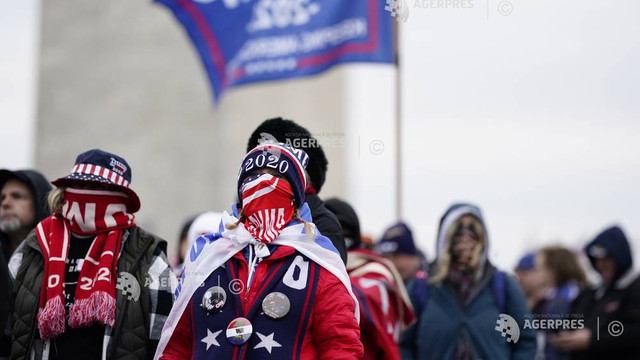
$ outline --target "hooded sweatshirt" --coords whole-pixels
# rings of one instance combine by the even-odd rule
[[[433,272],[442,261],[444,255],[450,251],[451,241],[445,237],[449,229],[464,215],[471,214],[480,220],[484,229],[484,236],[480,241],[483,245],[481,257],[473,277],[474,279],[466,301],[459,300],[452,284],[447,280],[429,285],[428,298],[418,317],[418,323],[407,331],[402,343],[403,359],[436,359],[451,360],[455,359],[461,343],[467,343],[469,353],[467,358],[478,359],[505,360],[511,359],[530,360],[535,357],[535,332],[530,329],[524,329],[524,316],[530,312],[526,305],[526,300],[516,281],[505,275],[504,292],[506,314],[502,314],[493,294],[492,281],[494,274],[497,270],[490,262],[487,257],[489,245],[489,239],[481,212],[476,206],[465,204],[456,204],[447,210],[441,220],[437,240],[436,257],[429,277],[433,277]],[[502,320],[505,315],[512,317],[519,327],[512,337],[496,328],[497,321]],[[415,305],[420,299],[412,299]]]
[[[634,272],[630,245],[623,231],[619,227],[615,226],[605,230],[585,247],[585,251],[595,269],[594,247],[599,247],[606,250],[606,254],[612,257],[617,265],[613,281],[608,283],[604,282],[593,288],[583,290],[572,305],[572,314],[583,316],[585,328],[591,329],[591,341],[590,348],[585,351],[571,353],[571,359],[578,360],[603,359],[637,359],[640,352],[640,290],[640,275]],[[617,333],[618,329],[622,329],[621,334]]]
[[[7,181],[13,178],[15,178],[27,184],[35,201],[35,220],[32,225],[33,229],[43,219],[51,215],[46,202],[46,198],[49,192],[52,188],[50,184],[43,175],[36,171],[32,170],[26,170],[10,171],[4,170],[0,172],[0,189],[2,189]],[[10,236],[7,234],[0,231],[0,240],[6,261],[11,257],[11,251]]]

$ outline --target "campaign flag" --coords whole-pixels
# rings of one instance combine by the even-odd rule
[[[170,8],[178,20],[182,23],[198,51],[210,81],[216,102],[227,88],[243,84],[318,74],[336,64],[348,62],[370,62],[393,63],[392,17],[384,9],[384,1],[378,0],[154,0]]]

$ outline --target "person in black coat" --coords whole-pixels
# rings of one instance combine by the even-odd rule
[[[623,231],[619,227],[615,226],[605,230],[584,248],[593,268],[600,274],[602,280],[597,287],[582,291],[572,304],[571,311],[572,316],[583,316],[584,328],[572,331],[562,331],[550,340],[558,350],[571,353],[571,360],[614,359],[619,360],[638,359],[640,349],[640,275],[633,272],[632,254],[629,243]]]
[[[258,126],[250,136],[247,146],[247,152],[263,142],[281,142],[293,147],[304,150],[310,157],[306,171],[309,179],[305,193],[306,201],[310,209],[313,222],[317,227],[322,235],[328,237],[339,252],[345,265],[347,260],[347,251],[340,224],[336,216],[326,208],[323,201],[318,195],[325,181],[328,162],[320,143],[311,134],[307,129],[290,120],[279,118],[267,119]]]
[[[0,358],[8,358],[10,346],[10,335],[5,330],[6,325],[9,318],[10,306],[10,298],[12,291],[12,286],[9,275],[8,263],[11,256],[14,251],[38,222],[49,216],[50,212],[46,204],[46,197],[51,189],[51,185],[43,175],[33,170],[18,170],[14,171],[3,169],[0,172]]]

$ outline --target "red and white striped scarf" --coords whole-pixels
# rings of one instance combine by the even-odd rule
[[[242,189],[242,210],[246,220],[244,222],[245,227],[254,238],[266,244],[275,240],[284,228],[286,224],[290,222],[293,216],[294,209],[293,200],[293,192],[290,185],[286,180],[272,176],[271,174],[267,173],[249,177],[243,182]]]
[[[71,232],[80,236],[94,236],[86,240],[92,243],[85,257],[76,287],[74,301],[69,310],[68,325],[73,328],[85,327],[95,322],[113,327],[115,320],[116,268],[123,230],[134,225],[134,215],[126,212],[129,200],[125,193],[110,191],[77,189],[67,188],[65,192],[62,214],[55,214],[40,222],[37,227],[37,237],[44,256],[44,271],[40,297],[40,303],[38,315],[38,326],[41,338],[45,340],[57,337],[65,331],[64,280]]]

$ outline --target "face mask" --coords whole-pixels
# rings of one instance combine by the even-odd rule
[[[294,209],[293,200],[293,193],[291,187],[287,181],[281,178],[274,177],[273,175],[265,173],[247,177],[243,182],[241,191],[242,193],[242,210],[245,217],[244,225],[254,238],[266,244],[271,242],[276,239],[286,224],[290,222],[293,216]]]

